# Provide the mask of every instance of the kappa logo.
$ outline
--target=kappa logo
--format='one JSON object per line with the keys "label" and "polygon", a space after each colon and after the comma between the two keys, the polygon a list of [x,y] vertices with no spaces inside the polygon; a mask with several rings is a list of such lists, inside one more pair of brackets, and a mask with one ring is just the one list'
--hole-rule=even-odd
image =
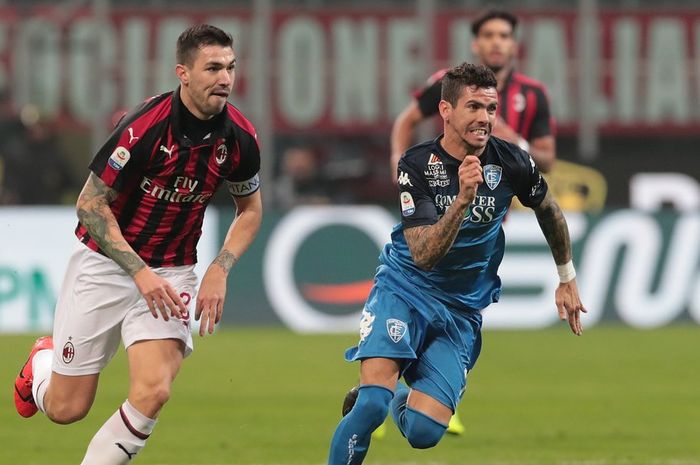
{"label": "kappa logo", "polygon": [[407,324],[400,320],[391,318],[386,321],[387,332],[394,343],[397,343],[403,338],[407,331]]}
{"label": "kappa logo", "polygon": [[165,147],[167,146],[161,145],[159,150],[165,152],[168,156],[170,159],[173,151],[175,147],[174,143],[170,148]]}
{"label": "kappa logo", "polygon": [[373,323],[376,317],[370,312],[365,309],[363,309],[362,313],[362,317],[360,323],[360,342],[363,342],[367,336],[371,333]]}
{"label": "kappa logo", "polygon": [[483,170],[483,174],[484,180],[487,186],[493,191],[499,184],[501,180],[502,176],[502,167],[497,165],[489,164],[484,166]]}
{"label": "kappa logo", "polygon": [[413,186],[407,173],[401,171],[398,178],[398,184],[401,185],[408,185],[413,187]]}
{"label": "kappa logo", "polygon": [[225,144],[221,144],[217,147],[216,152],[217,154],[215,158],[216,163],[220,165],[224,163],[228,154],[228,152],[227,148]]}
{"label": "kappa logo", "polygon": [[128,128],[129,138],[129,145],[138,140],[139,140],[139,138],[138,136],[134,136],[132,127],[130,127]]}

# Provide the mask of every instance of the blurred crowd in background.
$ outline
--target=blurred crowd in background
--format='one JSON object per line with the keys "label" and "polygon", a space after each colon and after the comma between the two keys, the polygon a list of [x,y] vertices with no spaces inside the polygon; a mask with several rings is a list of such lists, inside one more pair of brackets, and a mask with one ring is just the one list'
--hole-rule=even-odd
{"label": "blurred crowd in background", "polygon": [[[455,46],[473,16],[494,5],[485,1],[429,0],[405,1],[311,0],[203,1],[205,8],[194,10],[189,2],[168,0],[128,1],[90,0],[49,2],[0,0],[0,205],[74,204],[87,173],[87,166],[96,148],[94,140],[104,140],[116,116],[156,90],[167,91],[170,86],[121,89],[127,79],[156,81],[152,74],[171,74],[172,64],[158,57],[153,41],[164,41],[163,49],[173,47],[169,37],[181,30],[181,23],[217,18],[240,29],[232,31],[237,42],[240,67],[236,88],[243,93],[230,98],[255,123],[263,143],[264,200],[275,208],[288,209],[301,204],[396,204],[396,192],[389,166],[389,136],[395,109],[381,108],[382,116],[362,121],[368,110],[359,106],[357,121],[346,125],[333,111],[333,99],[329,97],[317,123],[291,120],[280,96],[284,89],[271,84],[267,102],[252,90],[259,76],[250,69],[269,71],[269,81],[284,79],[285,50],[303,58],[314,51],[286,49],[279,30],[292,15],[313,19],[309,24],[330,30],[345,17],[355,20],[366,41],[376,24],[386,28],[387,18],[414,18],[421,24],[435,16],[433,52],[412,71],[411,86],[417,89],[436,68],[457,64]],[[596,129],[594,154],[581,155],[581,133],[576,116],[563,116],[557,135],[557,167],[546,177],[564,209],[587,211],[628,206],[628,183],[636,172],[681,172],[699,181],[700,117],[693,102],[700,98],[700,8],[696,1],[606,0],[550,1],[530,0],[526,2],[499,2],[499,6],[524,16],[524,52],[528,58],[535,54],[530,25],[539,20],[542,37],[559,27],[570,42],[564,49],[574,65],[579,53],[588,53],[571,37],[582,14],[601,15],[600,88],[609,98]],[[71,89],[71,73],[95,72],[87,84],[100,79],[99,66],[85,65],[81,57],[65,51],[86,32],[74,24],[93,14],[114,26],[116,46],[105,65],[125,97],[100,117],[76,117],[65,101],[56,108],[43,109],[48,77],[42,76],[45,57],[63,56],[58,93],[81,92]],[[635,105],[614,113],[617,101],[630,102],[649,93],[642,84],[626,97],[624,83],[615,82],[618,70],[641,69],[642,83],[669,68],[669,86],[678,88],[678,73],[684,73],[689,108],[687,116],[663,107],[648,120],[634,122]],[[525,70],[553,89],[553,108],[566,111],[576,106],[560,100],[570,94],[584,99],[577,86],[563,92],[546,69],[540,77],[532,66]],[[682,70],[672,61],[655,71],[644,62],[652,58],[654,40],[660,45],[682,43],[684,50],[668,50],[668,54],[681,53]],[[394,69],[377,71],[375,81],[390,81],[386,84],[363,81],[383,98],[380,107],[389,103]],[[262,38],[278,44],[274,60],[253,57]],[[136,70],[119,61],[127,52],[138,58],[141,49],[149,68]],[[309,86],[326,85],[320,94],[333,94],[333,69],[317,83],[309,70]],[[438,29],[451,21],[454,12],[465,12],[465,24],[446,33]],[[44,54],[28,64],[20,49],[38,46]],[[268,37],[256,33],[252,19],[268,18]],[[565,79],[580,87],[577,71],[564,64]],[[339,61],[346,51],[328,48],[319,55]],[[422,130],[421,138],[434,137],[440,129],[437,123]],[[87,92],[80,104],[88,107],[101,99]],[[213,200],[220,205],[231,205],[227,195],[219,193]],[[602,103],[585,101],[581,105],[591,105],[594,120]],[[367,42],[357,41],[358,51],[368,58]],[[391,50],[377,52],[382,67]],[[464,35],[462,49],[468,50],[470,36]],[[167,4],[170,29],[161,10]],[[48,23],[56,32],[41,34]],[[638,55],[629,59],[626,50],[636,50]],[[404,91],[405,101],[396,103],[399,109],[411,96]],[[305,79],[303,63],[297,84]],[[22,68],[31,71],[24,82]],[[262,112],[265,101],[272,108]],[[677,31],[688,35],[676,39]],[[96,127],[104,133],[96,138]],[[299,99],[315,99],[313,94]]]}

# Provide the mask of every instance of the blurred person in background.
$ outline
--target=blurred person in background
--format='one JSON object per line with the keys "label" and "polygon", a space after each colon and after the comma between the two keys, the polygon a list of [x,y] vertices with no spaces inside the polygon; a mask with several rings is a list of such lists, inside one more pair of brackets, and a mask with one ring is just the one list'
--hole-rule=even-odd
{"label": "blurred person in background", "polygon": [[322,172],[321,158],[313,148],[299,145],[289,147],[283,151],[280,162],[280,173],[275,182],[274,190],[276,198],[276,204],[283,209],[287,210],[300,205],[318,205],[331,203],[331,198],[329,194],[330,186]]}
{"label": "blurred person in background", "polygon": [[[330,445],[328,465],[360,465],[368,452],[372,432],[382,424],[390,410],[397,426],[412,447],[423,449],[435,446],[442,438],[467,386],[467,378],[481,351],[482,311],[499,299],[502,285],[497,271],[503,258],[505,241],[502,223],[514,196],[533,210],[556,263],[560,281],[555,293],[555,301],[560,319],[567,320],[573,334],[582,335],[580,316],[584,311],[576,284],[567,222],[530,156],[515,144],[491,136],[496,121],[498,104],[495,74],[485,66],[465,63],[445,73],[439,110],[443,123],[443,133],[436,138],[413,147],[398,161],[401,221],[392,231],[392,240],[382,252],[373,287],[362,313],[359,344],[345,351],[346,361],[360,361],[360,386],[349,391],[344,404],[344,417],[337,426]],[[411,389],[397,381],[402,375]]]}
{"label": "blurred person in background", "polygon": [[[228,272],[255,238],[261,224],[262,210],[259,182],[260,154],[254,127],[228,100],[235,78],[235,59],[232,36],[214,26],[198,25],[185,30],[178,39],[175,71],[181,85],[176,90],[153,97],[124,117],[90,164],[90,174],[76,204],[79,221],[76,233],[80,243],[70,260],[56,308],[53,337],[39,337],[15,382],[15,407],[21,416],[30,417],[40,410],[56,423],[67,424],[84,418],[94,402],[99,375],[116,352],[121,340],[126,348],[129,368],[129,393],[125,401],[90,440],[82,465],[126,465],[146,444],[183,361],[193,351],[189,307],[196,294],[195,320],[201,320],[200,336],[213,333],[223,310]],[[219,254],[209,266],[196,293],[196,247],[201,231],[205,210],[216,189],[225,182],[238,210]]]}
{"label": "blurred person in background", "polygon": [[[479,17],[472,25],[472,52],[479,63],[488,67],[496,74],[499,103],[497,119],[492,135],[516,144],[531,155],[541,172],[548,173],[552,168],[556,159],[554,131],[554,121],[551,115],[546,88],[543,84],[515,70],[514,63],[518,53],[518,46],[515,35],[518,22],[518,18],[509,12],[500,10],[492,10]],[[438,113],[440,98],[441,81],[447,70],[443,69],[433,74],[425,86],[414,93],[412,102],[395,118],[391,135],[391,175],[395,182],[398,162],[404,152],[412,145],[416,128],[419,123]]]}
{"label": "blurred person in background", "polygon": [[63,152],[59,141],[53,129],[41,115],[37,106],[29,104],[23,107],[18,116],[12,117],[6,116],[0,124],[0,131],[3,135],[0,139],[0,159],[3,165],[2,188],[0,199],[2,204],[32,205],[46,205],[68,203],[72,202],[79,188],[79,181],[73,173],[68,158]]}

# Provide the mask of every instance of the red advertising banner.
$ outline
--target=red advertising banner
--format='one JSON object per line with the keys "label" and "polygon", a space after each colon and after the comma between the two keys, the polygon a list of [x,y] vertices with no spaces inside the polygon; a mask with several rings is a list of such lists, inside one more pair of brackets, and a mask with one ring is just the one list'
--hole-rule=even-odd
{"label": "red advertising banner", "polygon": [[[411,92],[436,69],[470,59],[470,23],[474,13],[466,10],[439,10],[427,28],[412,9],[344,10],[273,10],[268,29],[258,27],[251,9],[141,9],[113,8],[108,14],[107,24],[96,25],[90,9],[59,7],[28,9],[0,7],[0,84],[17,109],[30,102],[39,106],[46,115],[84,124],[90,121],[98,103],[111,111],[130,107],[147,97],[178,85],[173,73],[175,39],[184,28],[195,22],[211,22],[233,33],[239,62],[234,103],[253,114],[265,94],[277,132],[328,131],[339,133],[367,133],[387,130],[394,116],[408,103]],[[582,105],[591,105],[603,134],[691,133],[700,129],[700,10],[690,11],[602,11],[594,25],[597,31],[595,43],[578,44],[579,21],[574,11],[521,11],[519,69],[547,84],[554,112],[561,134],[574,132]],[[590,46],[595,53],[596,98],[582,103],[579,99],[580,63],[577,52]]]}

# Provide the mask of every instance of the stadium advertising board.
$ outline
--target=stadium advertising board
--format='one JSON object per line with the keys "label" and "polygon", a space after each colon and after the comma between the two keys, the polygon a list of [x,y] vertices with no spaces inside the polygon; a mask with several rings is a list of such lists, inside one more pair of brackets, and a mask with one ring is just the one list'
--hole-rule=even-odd
{"label": "stadium advertising board", "polygon": [[[386,240],[396,217],[380,207],[362,206],[302,207],[283,214],[268,211],[259,238],[231,272],[223,322],[238,325],[285,325],[299,332],[351,332],[356,330],[362,305],[370,287],[380,247]],[[582,298],[589,311],[583,321],[589,327],[604,321],[614,321],[640,328],[658,327],[679,321],[700,321],[700,212],[695,208],[683,213],[654,213],[638,209],[611,210],[599,215],[568,214]],[[3,208],[0,235],[0,332],[47,331],[50,327],[54,303],[69,255],[77,243],[71,234],[76,220],[72,209],[33,209]],[[532,213],[513,212],[506,223],[508,249],[500,272],[504,285],[503,298],[484,313],[488,328],[540,328],[558,324],[553,299],[557,279],[551,256]],[[230,213],[219,211],[218,236],[210,215],[199,248],[200,266],[206,266],[213,258],[230,223]],[[46,224],[51,224],[52,234],[46,234]]]}
{"label": "stadium advertising board", "polygon": [[[70,256],[77,247],[83,247],[73,233],[77,223],[75,209],[71,207],[0,207],[1,222],[0,227],[0,268],[0,333],[17,332],[45,332],[51,329],[55,304]],[[218,253],[218,216],[216,210],[210,209],[206,213],[202,235],[198,247],[199,262],[195,269],[198,276],[202,277],[208,265]]]}
{"label": "stadium advertising board", "polygon": [[[269,96],[276,131],[318,130],[383,132],[406,103],[411,91],[421,84],[435,69],[471,59],[469,26],[475,12],[464,10],[437,10],[429,30],[415,17],[413,8],[383,8],[372,12],[353,9],[273,9],[268,32],[250,27],[257,19],[251,9],[207,9],[180,8],[173,10],[114,7],[105,23],[96,28],[89,9],[64,7],[17,8],[0,7],[0,85],[6,87],[18,108],[27,103],[37,103],[48,116],[62,116],[85,125],[95,113],[94,96],[111,112],[130,107],[147,97],[175,87],[173,47],[178,34],[192,22],[205,21],[219,25],[234,33],[239,62],[235,102],[254,116],[260,95]],[[604,133],[666,134],[671,130],[689,133],[700,126],[700,11],[663,10],[629,11],[603,10],[594,26],[594,41],[589,44],[597,63],[594,99],[584,102],[594,106],[595,117]],[[580,72],[577,45],[578,21],[574,10],[522,11],[520,69],[548,85],[553,109],[562,133],[574,131],[580,105],[578,88]],[[96,35],[101,33],[103,48],[98,50]],[[42,63],[42,73],[33,72],[36,62]],[[96,64],[95,57],[103,57],[105,65]]]}

